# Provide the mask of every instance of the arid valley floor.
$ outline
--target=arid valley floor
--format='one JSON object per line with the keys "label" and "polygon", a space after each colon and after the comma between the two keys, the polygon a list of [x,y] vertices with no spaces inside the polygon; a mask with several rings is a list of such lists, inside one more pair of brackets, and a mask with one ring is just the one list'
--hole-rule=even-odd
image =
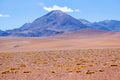
{"label": "arid valley floor", "polygon": [[100,36],[96,35],[92,36],[86,36],[75,37],[78,35],[70,35],[68,34],[63,36],[63,35],[53,37],[43,38],[27,38],[7,37],[0,37],[0,80],[120,80],[120,35],[116,33],[117,34],[110,34],[108,33]]}

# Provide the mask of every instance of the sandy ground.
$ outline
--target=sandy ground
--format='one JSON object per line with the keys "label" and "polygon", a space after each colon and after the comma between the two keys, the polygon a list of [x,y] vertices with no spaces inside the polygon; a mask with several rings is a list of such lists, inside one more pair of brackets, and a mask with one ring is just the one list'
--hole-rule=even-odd
{"label": "sandy ground", "polygon": [[93,36],[89,35],[83,36],[79,36],[79,34],[74,35],[68,34],[45,38],[27,38],[7,37],[0,37],[0,80],[120,80],[120,35],[116,34],[106,33],[106,34],[98,36],[98,34]]}
{"label": "sandy ground", "polygon": [[99,34],[93,35],[88,35],[90,34],[82,36],[80,35],[82,34],[78,34],[79,33],[75,34],[72,34],[62,35],[44,38],[28,38],[20,37],[22,38],[12,37],[0,37],[0,52],[19,52],[24,51],[22,52],[27,51],[34,51],[49,50],[68,49],[84,49],[89,48],[87,49],[94,48],[119,48],[120,46],[120,32],[119,34],[115,34],[107,33],[100,35]]}
{"label": "sandy ground", "polygon": [[5,53],[0,53],[0,80],[120,80],[120,48],[115,48],[117,49],[98,49],[74,50],[57,50],[51,51],[53,50],[48,51],[32,52],[19,52]]}

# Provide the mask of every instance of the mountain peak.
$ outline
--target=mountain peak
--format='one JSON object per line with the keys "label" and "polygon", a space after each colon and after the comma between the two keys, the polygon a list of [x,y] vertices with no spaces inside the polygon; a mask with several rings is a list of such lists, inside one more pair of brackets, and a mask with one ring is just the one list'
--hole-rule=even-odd
{"label": "mountain peak", "polygon": [[50,12],[57,13],[64,13],[60,10],[53,10]]}
{"label": "mountain peak", "polygon": [[60,10],[53,10],[49,13],[60,14],[62,14],[65,13]]}
{"label": "mountain peak", "polygon": [[67,14],[59,10],[54,10],[45,15],[46,16],[54,16],[52,15],[57,16],[59,15],[60,16],[67,15]]}

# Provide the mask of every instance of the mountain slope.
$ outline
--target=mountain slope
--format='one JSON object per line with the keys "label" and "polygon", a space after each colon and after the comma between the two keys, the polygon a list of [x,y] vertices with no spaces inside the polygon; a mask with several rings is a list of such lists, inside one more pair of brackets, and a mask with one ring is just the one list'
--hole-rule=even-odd
{"label": "mountain slope", "polygon": [[58,31],[62,31],[66,32],[69,31],[67,32],[71,31],[75,31],[82,28],[86,28],[87,26],[81,23],[81,22],[74,18],[60,11],[56,10],[54,11],[53,11],[49,13],[44,16],[41,17],[37,19],[31,24],[30,28],[35,29],[33,28],[37,29],[35,28],[41,29],[45,29]]}
{"label": "mountain slope", "polygon": [[83,24],[88,26],[92,24],[92,23],[84,19],[78,19],[82,24],[83,22]]}
{"label": "mountain slope", "polygon": [[7,32],[3,31],[0,30],[0,36],[7,36],[9,34]]}

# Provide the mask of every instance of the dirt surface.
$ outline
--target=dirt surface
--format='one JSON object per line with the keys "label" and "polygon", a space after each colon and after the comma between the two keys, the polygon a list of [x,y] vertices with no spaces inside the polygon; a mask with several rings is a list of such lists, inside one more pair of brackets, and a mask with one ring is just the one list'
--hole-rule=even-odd
{"label": "dirt surface", "polygon": [[96,34],[92,35],[86,34],[88,35],[81,36],[77,33],[74,34],[67,34],[44,38],[28,38],[20,37],[22,38],[14,37],[0,37],[0,80],[120,80],[120,35],[116,33],[105,33],[101,35]]}
{"label": "dirt surface", "polygon": [[120,33],[111,33],[97,34],[92,35],[88,34],[83,35],[81,34],[76,33],[72,34],[69,33],[69,34],[60,35],[51,37],[34,38],[27,37],[29,38],[21,37],[22,38],[14,37],[0,37],[0,52],[11,52],[32,51],[50,50],[56,50],[60,49],[63,50],[68,49],[66,50],[71,49],[86,49],[86,48],[88,49],[93,48],[91,49],[98,48],[119,48],[120,46]]}
{"label": "dirt surface", "polygon": [[120,80],[120,48],[113,48],[111,49],[97,49],[71,50],[55,50],[35,52],[20,52],[4,53],[0,53],[0,80]]}

